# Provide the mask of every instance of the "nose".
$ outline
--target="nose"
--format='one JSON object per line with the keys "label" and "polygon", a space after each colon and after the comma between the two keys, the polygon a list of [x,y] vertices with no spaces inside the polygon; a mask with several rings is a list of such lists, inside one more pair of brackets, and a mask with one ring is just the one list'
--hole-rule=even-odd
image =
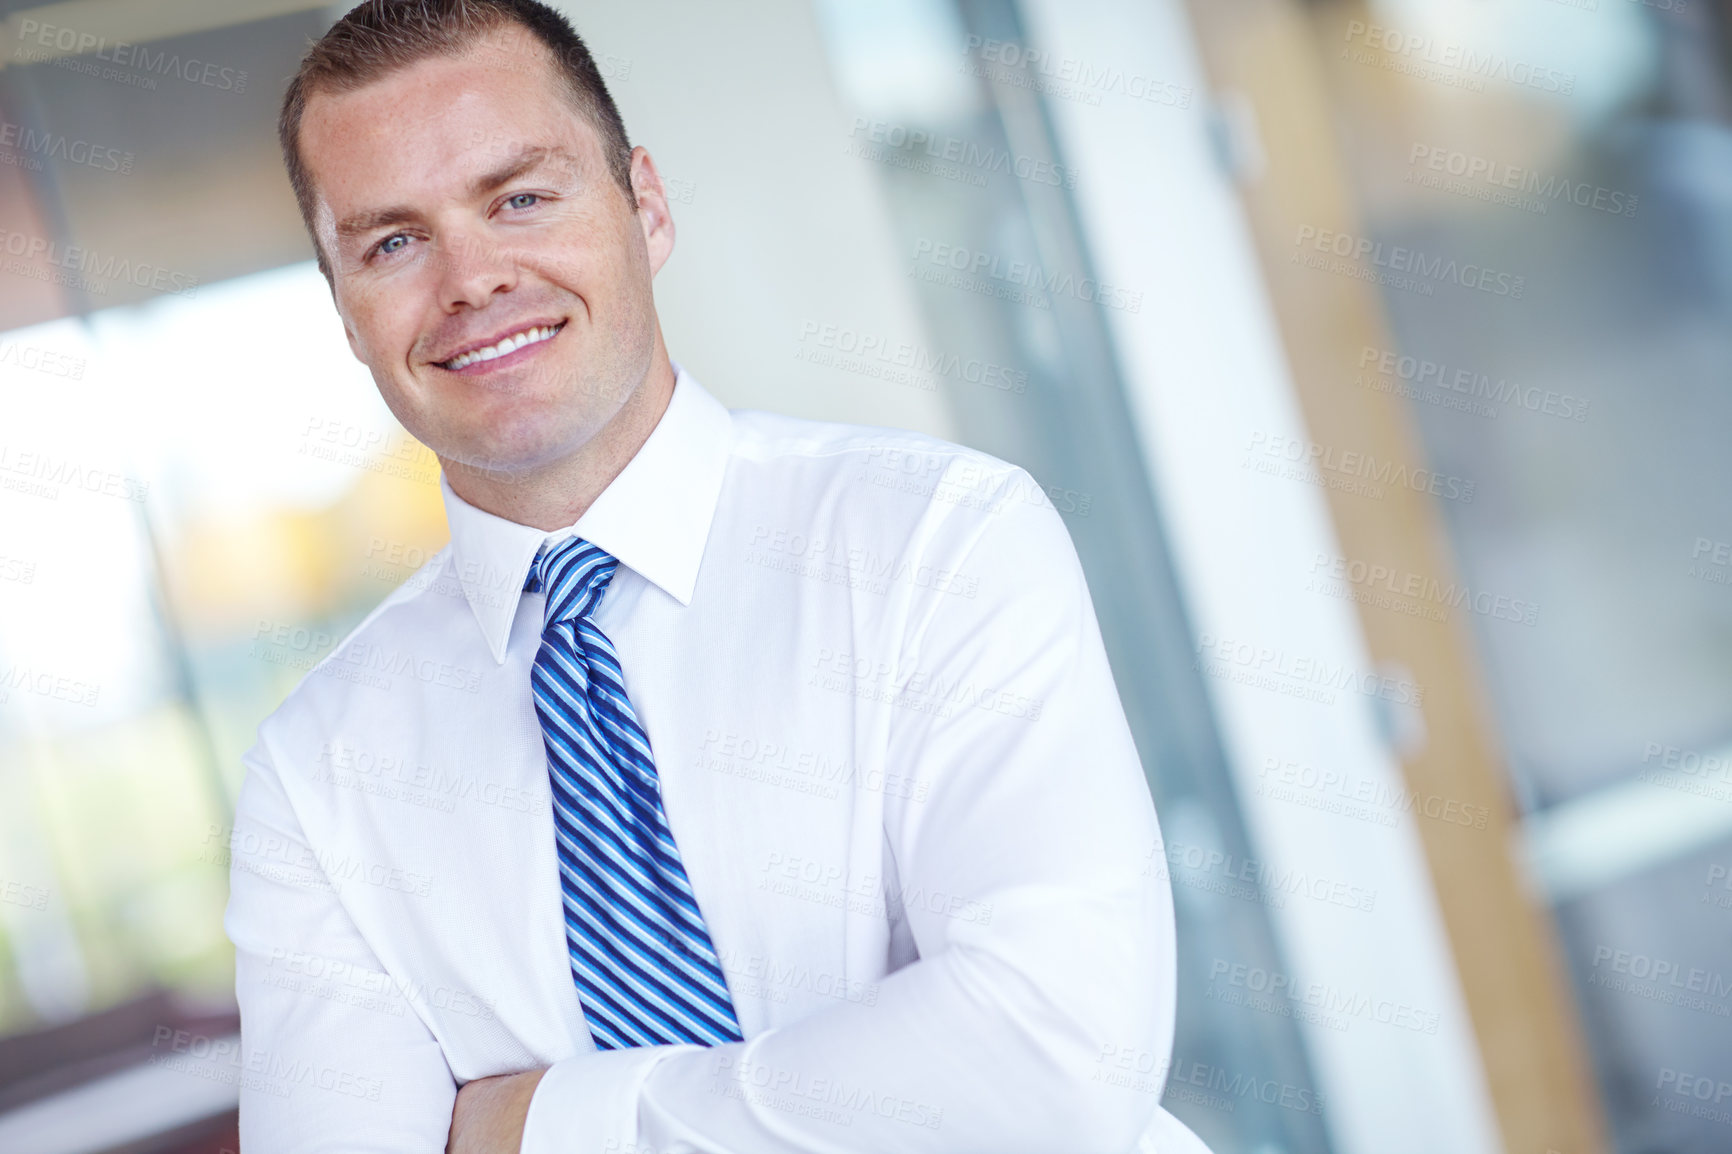
{"label": "nose", "polygon": [[508,292],[517,285],[518,270],[514,255],[484,233],[470,231],[451,235],[438,254],[441,270],[439,291],[441,306],[450,314],[465,305],[477,309],[485,307],[495,293]]}

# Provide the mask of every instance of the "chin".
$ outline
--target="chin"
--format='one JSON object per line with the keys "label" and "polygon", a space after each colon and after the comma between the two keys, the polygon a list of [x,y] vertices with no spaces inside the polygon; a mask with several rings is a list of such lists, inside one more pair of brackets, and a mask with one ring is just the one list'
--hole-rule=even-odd
{"label": "chin", "polygon": [[453,460],[474,470],[492,473],[526,471],[545,465],[561,457],[557,443],[548,438],[545,421],[525,421],[521,429],[522,437],[500,436],[498,427],[490,431],[494,434],[480,443],[468,442],[459,451]]}

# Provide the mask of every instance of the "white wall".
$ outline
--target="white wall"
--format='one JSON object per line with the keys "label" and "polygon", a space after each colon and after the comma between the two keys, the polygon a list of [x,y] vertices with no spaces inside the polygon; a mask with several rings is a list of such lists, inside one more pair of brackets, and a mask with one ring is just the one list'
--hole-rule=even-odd
{"label": "white wall", "polygon": [[560,4],[612,78],[610,85],[632,141],[648,148],[666,179],[690,183],[690,203],[673,203],[678,239],[673,257],[656,280],[657,300],[670,353],[731,407],[765,408],[804,416],[910,428],[952,438],[950,420],[938,394],[796,360],[805,324],[834,325],[895,343],[925,340],[910,283],[896,259],[900,249],[869,163],[843,154],[851,123],[837,96],[809,2],[805,0],[630,0],[565,0]]}

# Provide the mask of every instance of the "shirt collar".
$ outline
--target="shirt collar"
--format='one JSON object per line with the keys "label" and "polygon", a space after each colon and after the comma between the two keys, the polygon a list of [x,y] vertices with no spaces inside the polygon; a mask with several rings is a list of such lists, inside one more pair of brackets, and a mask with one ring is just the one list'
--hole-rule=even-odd
{"label": "shirt collar", "polygon": [[440,485],[451,536],[451,564],[496,663],[502,663],[521,592],[536,553],[544,543],[555,543],[575,533],[601,548],[684,605],[690,603],[732,445],[731,417],[726,407],[675,362],[675,386],[664,414],[636,454],[572,526],[550,532],[514,522],[477,508],[455,494],[441,470]]}

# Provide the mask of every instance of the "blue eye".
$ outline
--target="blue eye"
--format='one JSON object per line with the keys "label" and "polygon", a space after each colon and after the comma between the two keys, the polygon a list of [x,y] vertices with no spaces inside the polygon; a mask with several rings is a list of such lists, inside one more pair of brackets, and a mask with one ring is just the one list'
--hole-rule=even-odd
{"label": "blue eye", "polygon": [[389,255],[400,250],[407,242],[408,238],[402,234],[394,234],[380,243],[377,250],[382,254]]}
{"label": "blue eye", "polygon": [[526,208],[540,199],[537,194],[529,193],[520,193],[509,197],[506,203],[509,207],[518,208]]}

